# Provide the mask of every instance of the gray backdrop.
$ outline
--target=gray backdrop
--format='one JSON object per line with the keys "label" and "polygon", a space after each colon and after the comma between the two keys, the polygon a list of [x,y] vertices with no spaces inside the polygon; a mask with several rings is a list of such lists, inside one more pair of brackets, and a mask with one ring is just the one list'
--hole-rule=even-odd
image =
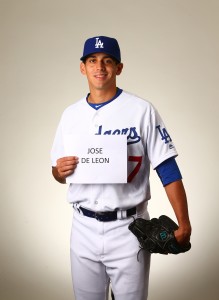
{"label": "gray backdrop", "polygon": [[[88,91],[86,79],[79,73],[79,60],[85,38],[97,35],[109,35],[117,38],[120,43],[124,68],[122,75],[118,77],[118,86],[151,101],[159,110],[174,141],[180,154],[177,160],[182,172],[189,202],[190,214],[193,227],[192,249],[189,253],[178,256],[153,255],[150,282],[149,300],[195,300],[218,299],[219,288],[218,283],[219,272],[217,220],[218,210],[218,120],[219,92],[218,88],[219,18],[219,2],[215,0],[161,0],[123,1],[113,0],[106,2],[99,0],[88,1],[82,0],[1,0],[0,15],[1,41],[1,81],[1,167],[0,248],[0,298],[6,300],[73,300],[72,293],[69,254],[69,239],[71,226],[72,210],[65,200],[67,187],[56,183],[51,176],[50,149],[61,113],[69,105],[85,95]],[[151,216],[157,216],[163,213],[175,218],[156,173],[152,172],[151,176],[152,196],[149,207]]]}

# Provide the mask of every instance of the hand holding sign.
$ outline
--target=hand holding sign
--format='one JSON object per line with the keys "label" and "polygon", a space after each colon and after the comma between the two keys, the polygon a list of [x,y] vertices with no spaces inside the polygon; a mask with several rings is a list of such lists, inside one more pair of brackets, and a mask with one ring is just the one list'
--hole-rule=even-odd
{"label": "hand holding sign", "polygon": [[74,156],[66,156],[68,157],[64,157],[57,160],[57,165],[56,167],[59,177],[64,178],[65,178],[73,173],[75,169],[76,168],[79,161],[78,157]]}

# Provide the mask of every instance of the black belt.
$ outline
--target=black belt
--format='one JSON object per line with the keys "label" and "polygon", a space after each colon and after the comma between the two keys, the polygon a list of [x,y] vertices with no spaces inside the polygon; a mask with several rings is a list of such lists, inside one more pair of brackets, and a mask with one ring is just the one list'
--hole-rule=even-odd
{"label": "black belt", "polygon": [[[110,221],[114,221],[118,219],[124,219],[124,212],[125,214],[125,218],[129,217],[136,214],[136,207],[129,209],[125,211],[124,210],[104,212],[95,212],[82,207],[80,207],[79,210],[82,211],[83,215],[88,217],[97,219],[99,221],[106,222]],[[118,217],[118,213],[120,214],[121,212],[121,218]]]}

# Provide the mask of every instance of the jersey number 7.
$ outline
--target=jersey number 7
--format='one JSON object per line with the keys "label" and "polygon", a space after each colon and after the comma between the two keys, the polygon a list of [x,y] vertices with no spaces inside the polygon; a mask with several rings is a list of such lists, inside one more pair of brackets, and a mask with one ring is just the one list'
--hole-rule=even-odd
{"label": "jersey number 7", "polygon": [[129,174],[128,179],[127,178],[128,183],[132,182],[133,178],[136,176],[140,169],[142,162],[142,156],[129,156],[128,159],[128,161],[132,162],[136,162],[137,163],[135,167],[131,173]]}

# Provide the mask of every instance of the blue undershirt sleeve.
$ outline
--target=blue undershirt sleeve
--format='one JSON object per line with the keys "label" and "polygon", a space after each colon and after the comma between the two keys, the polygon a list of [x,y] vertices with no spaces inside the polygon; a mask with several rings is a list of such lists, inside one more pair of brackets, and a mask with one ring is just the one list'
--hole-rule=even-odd
{"label": "blue undershirt sleeve", "polygon": [[156,167],[156,169],[155,169],[163,185],[164,186],[178,180],[182,180],[182,176],[178,166],[174,157],[173,157],[166,160]]}

